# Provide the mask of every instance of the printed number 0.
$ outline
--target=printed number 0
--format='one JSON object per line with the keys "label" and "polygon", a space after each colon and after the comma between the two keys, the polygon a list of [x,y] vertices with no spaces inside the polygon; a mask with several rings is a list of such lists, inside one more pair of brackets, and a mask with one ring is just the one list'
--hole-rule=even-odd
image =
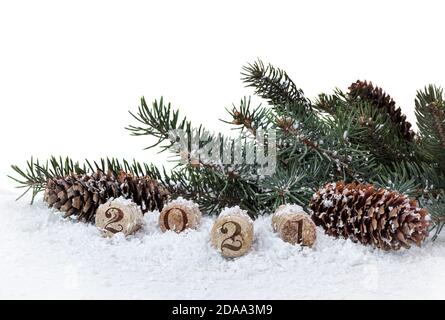
{"label": "printed number 0", "polygon": [[[182,216],[182,229],[178,230],[180,231],[184,231],[186,229],[188,221],[187,215],[184,211],[180,209],[175,209],[180,211]],[[171,210],[167,212],[166,213],[164,217],[164,225],[167,230],[170,230],[171,228],[169,222],[169,217]]]}

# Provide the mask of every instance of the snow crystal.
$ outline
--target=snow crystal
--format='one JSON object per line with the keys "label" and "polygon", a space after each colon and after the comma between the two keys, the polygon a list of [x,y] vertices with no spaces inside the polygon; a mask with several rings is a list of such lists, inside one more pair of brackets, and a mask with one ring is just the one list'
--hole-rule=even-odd
{"label": "snow crystal", "polygon": [[343,196],[339,194],[336,194],[333,196],[335,200],[340,200]]}
{"label": "snow crystal", "polygon": [[334,201],[330,200],[327,199],[323,201],[323,205],[326,209],[327,208],[333,207],[333,202]]}

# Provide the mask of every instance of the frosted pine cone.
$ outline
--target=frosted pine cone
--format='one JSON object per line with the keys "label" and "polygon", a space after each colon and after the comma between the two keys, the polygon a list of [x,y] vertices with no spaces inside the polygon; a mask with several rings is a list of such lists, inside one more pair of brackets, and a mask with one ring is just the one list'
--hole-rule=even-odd
{"label": "frosted pine cone", "polygon": [[146,176],[142,177],[135,176],[122,172],[118,176],[111,172],[105,173],[99,171],[90,175],[70,175],[62,178],[52,179],[48,180],[44,195],[44,200],[50,206],[65,213],[65,217],[72,216],[77,216],[78,220],[89,222],[94,221],[96,211],[99,205],[106,203],[111,198],[116,198],[121,197],[133,200],[136,204],[140,205],[143,212],[145,212],[157,209],[161,210],[169,195],[169,192],[155,181]]}
{"label": "frosted pine cone", "polygon": [[428,235],[429,216],[427,210],[419,208],[415,200],[410,200],[406,195],[393,191],[377,188],[370,184],[365,184],[336,182],[328,184],[313,195],[310,205],[313,220],[317,226],[322,226],[328,235],[347,238],[365,245],[369,245],[386,250],[397,250],[402,247],[409,248],[411,243],[420,246]]}

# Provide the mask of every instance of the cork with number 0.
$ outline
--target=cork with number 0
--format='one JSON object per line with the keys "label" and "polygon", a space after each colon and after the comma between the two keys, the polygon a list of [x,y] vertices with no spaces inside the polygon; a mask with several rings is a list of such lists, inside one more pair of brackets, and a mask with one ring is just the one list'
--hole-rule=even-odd
{"label": "cork with number 0", "polygon": [[195,229],[199,226],[201,219],[202,215],[197,204],[192,201],[183,199],[184,198],[179,198],[172,201],[166,205],[164,207],[160,213],[159,220],[159,225],[162,231],[165,232],[169,230],[179,233],[184,231],[187,229]]}

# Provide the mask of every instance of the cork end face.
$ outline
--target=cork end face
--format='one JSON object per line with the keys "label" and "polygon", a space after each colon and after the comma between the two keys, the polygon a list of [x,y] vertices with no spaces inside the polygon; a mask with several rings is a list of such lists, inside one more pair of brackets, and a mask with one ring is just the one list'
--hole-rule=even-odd
{"label": "cork end face", "polygon": [[282,240],[291,244],[311,247],[315,243],[316,237],[316,229],[314,224],[307,218],[303,216],[298,216],[287,220],[282,225],[280,229],[280,236]]}
{"label": "cork end face", "polygon": [[111,237],[118,233],[122,233],[126,236],[133,234],[140,229],[143,222],[143,216],[139,207],[132,203],[124,203],[118,199],[119,200],[113,200],[99,206],[96,212],[95,222],[96,226],[102,233],[105,237]]}
{"label": "cork end face", "polygon": [[213,246],[219,251],[221,255],[227,258],[234,258],[242,256],[250,250],[253,242],[253,227],[249,222],[249,221],[242,216],[232,215],[234,216],[224,216],[216,221],[211,232],[211,241]]}
{"label": "cork end face", "polygon": [[160,224],[162,231],[171,230],[179,233],[183,231],[188,227],[188,222],[187,213],[183,210],[179,208],[172,208],[162,213],[160,217]]}
{"label": "cork end face", "polygon": [[299,221],[291,220],[289,220],[284,223],[280,231],[280,235],[283,241],[290,243],[294,245],[297,244],[301,244],[303,241],[303,237],[301,228],[299,226]]}

